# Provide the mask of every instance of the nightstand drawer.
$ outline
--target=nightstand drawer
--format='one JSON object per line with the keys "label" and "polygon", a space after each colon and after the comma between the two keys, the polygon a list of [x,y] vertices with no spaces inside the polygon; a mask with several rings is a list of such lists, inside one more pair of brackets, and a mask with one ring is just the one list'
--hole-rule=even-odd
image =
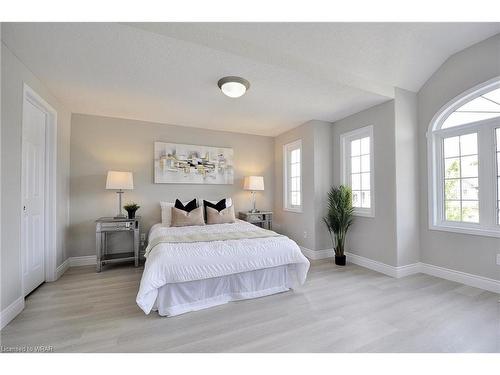
{"label": "nightstand drawer", "polygon": [[272,211],[261,211],[259,212],[239,212],[239,219],[240,219],[263,228],[271,230],[272,228]]}
{"label": "nightstand drawer", "polygon": [[117,223],[99,223],[98,227],[99,226],[98,230],[103,231],[119,231],[130,230],[134,230],[134,223],[132,222],[121,222]]}

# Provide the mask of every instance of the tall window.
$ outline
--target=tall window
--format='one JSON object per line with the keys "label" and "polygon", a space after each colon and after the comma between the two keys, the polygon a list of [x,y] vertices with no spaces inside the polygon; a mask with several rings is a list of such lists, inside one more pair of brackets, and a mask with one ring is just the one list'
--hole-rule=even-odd
{"label": "tall window", "polygon": [[365,216],[374,216],[373,171],[373,127],[369,126],[341,135],[342,184],[351,186],[352,192],[352,201],[354,209],[356,215]]}
{"label": "tall window", "polygon": [[444,181],[445,219],[449,221],[470,222],[475,223],[479,223],[479,192],[478,165],[477,133],[472,133],[468,134],[444,138],[444,149],[443,153],[444,161]]}
{"label": "tall window", "polygon": [[481,88],[469,91],[458,98],[445,109],[436,115],[431,124],[429,140],[430,195],[429,203],[430,227],[434,229],[500,237],[500,129],[500,82],[487,83]]}
{"label": "tall window", "polygon": [[283,150],[284,156],[284,209],[289,211],[302,212],[302,175],[301,171],[302,157],[302,149],[301,140],[296,141],[285,145]]}

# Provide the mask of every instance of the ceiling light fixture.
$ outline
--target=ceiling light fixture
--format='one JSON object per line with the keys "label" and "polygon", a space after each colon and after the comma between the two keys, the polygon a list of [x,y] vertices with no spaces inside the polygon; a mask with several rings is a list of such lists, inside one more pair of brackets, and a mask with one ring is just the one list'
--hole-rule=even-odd
{"label": "ceiling light fixture", "polygon": [[236,98],[240,97],[245,94],[248,89],[249,89],[250,85],[249,81],[243,78],[234,76],[229,76],[221,78],[218,82],[218,86],[225,95],[232,98]]}

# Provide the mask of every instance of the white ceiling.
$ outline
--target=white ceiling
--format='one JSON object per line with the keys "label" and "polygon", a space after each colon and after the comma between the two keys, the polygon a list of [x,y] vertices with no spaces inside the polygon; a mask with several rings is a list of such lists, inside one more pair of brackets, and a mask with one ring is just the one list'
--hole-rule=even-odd
{"label": "white ceiling", "polygon": [[[450,55],[500,32],[500,23],[206,23],[141,23],[127,24],[105,23],[2,23],[2,40],[48,87],[73,112],[134,119],[221,130],[274,136],[312,119],[334,121],[392,98],[395,86],[416,92]],[[247,94],[238,99],[226,98],[216,86],[218,79],[227,75],[239,75],[251,81],[251,87]]]}

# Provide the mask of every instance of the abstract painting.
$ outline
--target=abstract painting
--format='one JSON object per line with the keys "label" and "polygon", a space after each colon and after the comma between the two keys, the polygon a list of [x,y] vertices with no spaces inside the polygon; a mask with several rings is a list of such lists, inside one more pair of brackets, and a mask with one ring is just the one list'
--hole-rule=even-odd
{"label": "abstract painting", "polygon": [[233,148],[180,144],[160,142],[154,142],[154,183],[161,183],[188,184],[233,184],[234,175],[233,164]]}

